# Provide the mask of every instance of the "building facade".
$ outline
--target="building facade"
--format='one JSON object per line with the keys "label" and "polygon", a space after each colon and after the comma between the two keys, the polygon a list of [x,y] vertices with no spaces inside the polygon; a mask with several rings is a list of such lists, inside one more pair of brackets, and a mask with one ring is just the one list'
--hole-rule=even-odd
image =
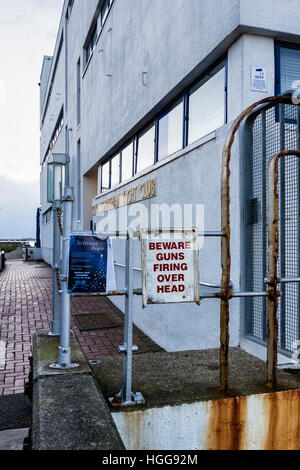
{"label": "building facade", "polygon": [[[300,45],[298,1],[218,0],[65,0],[53,57],[45,57],[41,75],[41,243],[44,261],[51,263],[53,219],[51,204],[47,202],[47,161],[51,153],[64,153],[70,156],[70,185],[74,188],[73,231],[90,231],[99,227],[109,212],[109,205],[113,205],[120,216],[122,199],[129,221],[139,219],[139,228],[144,228],[145,221],[139,213],[141,201],[151,214],[153,207],[161,209],[158,229],[171,225],[179,227],[188,212],[192,226],[211,231],[220,231],[220,186],[222,150],[232,122],[247,106],[259,100],[291,89],[300,78]],[[245,157],[243,128],[233,148],[231,183],[232,281],[234,290],[263,290],[265,271],[263,200],[254,193],[262,167],[248,168],[249,153]],[[143,310],[141,298],[137,296],[134,301],[134,323],[167,351],[213,348],[219,346],[219,300],[203,300],[201,305],[152,305]],[[232,299],[230,315],[230,346],[241,346],[258,356],[265,357],[265,300],[246,302]],[[199,260],[201,292],[213,291],[204,284],[219,285],[221,276],[220,261],[220,238],[209,238],[204,241]],[[298,286],[293,285],[292,299],[281,307],[281,354],[291,355],[294,341],[299,339],[298,302],[300,298]],[[125,258],[124,241],[113,240],[117,287],[123,289],[125,281]],[[293,276],[299,275],[299,244],[297,227],[293,234]],[[141,246],[136,240],[135,259],[135,287],[141,287]],[[254,134],[259,122],[251,127],[252,151],[256,148],[261,158],[266,158],[260,142],[261,134]],[[247,213],[248,200],[262,208],[250,223]],[[294,189],[295,210],[291,216],[297,226],[299,204]],[[296,136],[298,125],[292,118],[288,124],[291,133]],[[165,217],[162,207],[172,207],[170,223]],[[113,298],[114,303],[123,310],[123,299]],[[271,143],[265,149],[265,154],[272,155]],[[259,184],[263,194],[266,183],[263,179]],[[261,269],[255,271],[257,262]]]}

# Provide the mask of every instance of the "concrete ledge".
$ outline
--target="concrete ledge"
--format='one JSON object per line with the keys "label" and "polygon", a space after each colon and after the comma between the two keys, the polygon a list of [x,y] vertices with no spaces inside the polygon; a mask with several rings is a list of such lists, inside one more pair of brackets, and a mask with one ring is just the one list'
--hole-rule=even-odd
{"label": "concrete ledge", "polygon": [[[266,386],[266,363],[237,348],[232,348],[230,352],[230,392],[226,395],[219,391],[219,350],[189,351],[184,352],[135,355],[133,362],[133,390],[144,395],[147,404],[137,407],[114,409],[112,415],[127,450],[300,450],[300,371],[290,374],[278,370],[278,388],[273,392]],[[119,390],[122,373],[122,363],[120,358],[103,358],[93,368],[96,377],[105,396],[111,397]]]}
{"label": "concrete ledge", "polygon": [[33,339],[33,407],[32,430],[32,450],[123,450],[124,446],[112,418],[110,411],[102,394],[94,379],[88,363],[74,335],[72,333],[72,361],[80,364],[79,368],[68,371],[64,370],[55,370],[49,369],[49,364],[57,362],[57,354],[59,339],[47,336],[44,332],[38,332]]}
{"label": "concrete ledge", "polygon": [[[58,357],[59,337],[50,337],[46,331],[38,331],[33,337],[33,381],[38,378],[61,375],[62,371],[55,369],[51,369],[49,366],[54,363],[58,363]],[[91,372],[90,368],[82,350],[73,332],[71,332],[71,338],[72,360],[73,363],[78,363],[80,367],[73,369],[63,371],[63,373],[70,375],[75,374],[90,374]]]}

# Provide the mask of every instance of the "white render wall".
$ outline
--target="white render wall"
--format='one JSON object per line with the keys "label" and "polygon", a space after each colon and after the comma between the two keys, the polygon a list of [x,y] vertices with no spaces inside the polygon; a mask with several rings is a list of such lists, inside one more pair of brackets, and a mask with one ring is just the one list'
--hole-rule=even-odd
{"label": "white render wall", "polygon": [[[41,159],[43,157],[65,98],[65,63],[67,58],[68,105],[65,109],[64,126],[69,128],[68,132],[63,129],[53,151],[58,153],[66,151],[66,135],[69,135],[70,173],[71,181],[77,197],[77,141],[81,141],[82,213],[79,222],[75,201],[73,215],[73,230],[88,230],[91,217],[92,198],[97,195],[97,169],[102,158],[113,152],[147,122],[171,100],[179,94],[224,53],[228,52],[228,118],[229,124],[247,105],[274,93],[274,38],[299,41],[298,28],[300,16],[296,0],[265,2],[242,0],[163,0],[145,0],[138,2],[131,0],[115,0],[89,63],[83,75],[81,86],[81,125],[77,127],[77,64],[79,56],[83,65],[83,46],[97,6],[97,0],[75,0],[68,26],[68,49],[66,57],[64,43],[55,75],[50,103],[42,129],[41,144]],[[193,150],[186,149],[179,158],[157,169],[153,168],[127,185],[122,185],[122,190],[155,176],[157,180],[157,197],[146,203],[196,203],[205,205],[205,230],[220,230],[220,177],[222,148],[229,128],[228,124],[217,131],[213,139]],[[142,311],[141,299],[136,297],[134,319],[139,327],[168,351],[216,347],[219,343],[219,300],[204,300],[200,308],[195,305],[184,306],[179,305],[151,306]],[[240,242],[242,223],[241,211],[240,158],[239,138],[233,150],[231,187],[232,191],[232,278],[234,289],[239,290],[241,285],[241,265],[243,249]],[[209,239],[200,254],[200,277],[203,282],[220,283],[219,239]],[[252,65],[265,67],[268,73],[268,93],[251,92],[250,69]],[[240,344],[240,305],[238,299],[231,302],[231,347]],[[42,226],[42,247],[44,259],[51,263],[52,222]],[[43,212],[49,208],[46,199],[46,174],[43,168],[41,178],[41,199]],[[116,262],[124,264],[124,248],[114,244]],[[124,283],[124,270],[116,267],[118,288]],[[138,249],[135,266],[140,266],[140,257]],[[146,72],[146,87],[142,81],[142,72]],[[139,285],[141,276],[137,273],[135,283]],[[114,300],[121,308],[123,302],[119,298]],[[59,35],[65,27],[62,18]],[[122,191],[117,189],[110,196]]]}

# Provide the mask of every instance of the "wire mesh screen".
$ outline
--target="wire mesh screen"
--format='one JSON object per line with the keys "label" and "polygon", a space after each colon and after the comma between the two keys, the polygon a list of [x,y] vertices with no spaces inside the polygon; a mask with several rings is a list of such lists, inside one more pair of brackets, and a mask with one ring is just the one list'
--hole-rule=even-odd
{"label": "wire mesh screen", "polygon": [[[246,233],[245,242],[247,290],[256,291],[266,290],[264,279],[267,275],[267,225],[266,221],[267,201],[266,191],[267,181],[267,165],[271,157],[282,150],[299,150],[299,112],[298,107],[290,105],[277,105],[261,111],[248,121],[247,126],[246,159],[245,163],[246,177],[245,203],[246,211]],[[299,241],[300,237],[299,217],[300,213],[300,166],[298,157],[281,158],[278,188],[279,196],[279,249],[278,272],[279,277],[300,277]],[[299,338],[299,283],[281,284],[282,296],[279,301],[278,315],[279,327],[279,349],[287,355],[295,350],[295,343]],[[248,298],[246,302],[246,333],[260,342],[265,342],[267,329],[266,310],[266,298]]]}

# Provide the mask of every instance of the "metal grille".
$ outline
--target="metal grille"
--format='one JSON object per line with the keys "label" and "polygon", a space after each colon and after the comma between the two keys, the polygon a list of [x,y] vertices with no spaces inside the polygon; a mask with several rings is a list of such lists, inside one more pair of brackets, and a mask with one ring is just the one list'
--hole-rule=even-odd
{"label": "metal grille", "polygon": [[[299,112],[298,107],[290,105],[278,105],[259,111],[248,120],[246,127],[245,174],[246,176],[245,187],[246,229],[245,233],[246,275],[247,290],[256,291],[265,290],[264,278],[267,274],[267,231],[266,218],[267,202],[266,195],[267,173],[267,165],[270,157],[284,149],[299,150]],[[298,157],[290,157],[281,160],[278,185],[280,210],[279,231],[279,249],[278,272],[280,277],[299,277],[300,273],[299,246],[300,234],[299,221],[300,207],[299,203],[300,197],[300,166]],[[287,355],[294,351],[294,342],[299,339],[299,284],[281,284],[282,296],[279,302],[278,316],[279,324],[279,349]],[[248,298],[246,302],[246,334],[261,342],[265,342],[267,326],[266,315],[266,298]]]}

